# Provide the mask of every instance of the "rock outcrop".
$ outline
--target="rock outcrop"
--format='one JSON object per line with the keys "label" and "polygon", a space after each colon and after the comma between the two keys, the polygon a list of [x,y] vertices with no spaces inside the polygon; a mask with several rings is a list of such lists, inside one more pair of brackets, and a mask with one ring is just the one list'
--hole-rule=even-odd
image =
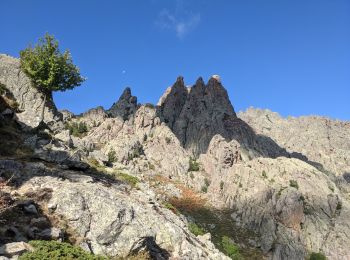
{"label": "rock outcrop", "polygon": [[335,174],[340,175],[346,174],[350,172],[350,122],[345,122],[317,116],[310,116],[282,118],[279,114],[270,111],[250,108],[244,112],[239,113],[239,117],[244,120],[259,134],[271,137],[279,145],[295,156],[302,155],[306,156],[309,161],[317,163],[319,169],[323,169]]}
{"label": "rock outcrop", "polygon": [[49,192],[48,200],[41,205],[45,211],[62,217],[74,232],[82,247],[96,254],[101,254],[113,257],[126,257],[130,254],[142,250],[148,250],[154,259],[169,259],[169,257],[181,259],[229,259],[215,248],[208,240],[204,241],[199,239],[189,232],[185,219],[178,216],[168,209],[164,208],[157,200],[155,194],[146,187],[138,190],[132,190],[125,184],[119,181],[107,181],[94,176],[87,176],[80,172],[68,171],[57,168],[48,167],[41,163],[26,163],[22,164],[11,161],[0,161],[0,175],[8,164],[12,164],[11,172],[15,181],[21,185],[17,192],[21,195],[34,194],[44,190]]}
{"label": "rock outcrop", "polygon": [[54,130],[61,128],[62,130],[62,125],[60,123],[62,116],[57,110],[55,105],[51,99],[45,99],[44,94],[43,94],[33,87],[30,80],[20,68],[20,63],[18,59],[6,55],[0,54],[0,83],[4,84],[7,89],[16,100],[19,106],[18,109],[21,112],[16,114],[19,122],[23,123],[23,126],[27,126],[33,128],[38,126],[41,121],[42,112],[44,111],[44,121],[48,126]]}
{"label": "rock outcrop", "polygon": [[130,88],[126,88],[123,92],[118,101],[112,105],[112,106],[107,112],[113,117],[119,117],[123,119],[124,120],[128,120],[135,112],[137,108],[137,98],[131,94],[131,90]]}

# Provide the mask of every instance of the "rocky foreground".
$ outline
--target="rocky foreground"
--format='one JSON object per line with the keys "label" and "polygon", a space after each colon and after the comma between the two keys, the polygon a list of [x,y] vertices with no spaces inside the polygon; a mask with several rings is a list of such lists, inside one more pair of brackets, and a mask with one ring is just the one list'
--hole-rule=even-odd
{"label": "rocky foreground", "polygon": [[[118,101],[107,110],[99,106],[80,115],[74,115],[67,110],[58,111],[52,101],[46,99],[32,86],[30,81],[20,70],[18,60],[5,55],[0,55],[0,82],[4,87],[0,102],[0,196],[0,255],[11,258],[33,249],[26,242],[33,240],[49,240],[66,241],[94,254],[117,259],[128,259],[146,251],[146,259],[263,259],[306,259],[313,253],[320,253],[330,259],[350,259],[350,123],[318,117],[285,118],[267,110],[250,109],[236,114],[219,77],[212,77],[206,85],[201,78],[190,88],[186,88],[182,77],[178,78],[172,87],[168,88],[157,104],[139,104],[129,88],[125,89]],[[229,253],[224,237],[239,248],[239,253]],[[39,121],[43,110],[44,122]]]}

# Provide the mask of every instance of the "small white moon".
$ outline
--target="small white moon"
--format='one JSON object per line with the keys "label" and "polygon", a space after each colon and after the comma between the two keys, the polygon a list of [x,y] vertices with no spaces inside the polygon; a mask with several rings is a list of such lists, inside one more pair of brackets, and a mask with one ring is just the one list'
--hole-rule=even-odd
{"label": "small white moon", "polygon": [[122,74],[126,74],[126,70],[124,70],[123,69]]}

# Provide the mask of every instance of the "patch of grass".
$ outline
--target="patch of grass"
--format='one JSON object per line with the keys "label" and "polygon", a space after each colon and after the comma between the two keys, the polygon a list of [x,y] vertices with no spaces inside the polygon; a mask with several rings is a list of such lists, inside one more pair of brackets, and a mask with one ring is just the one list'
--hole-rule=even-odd
{"label": "patch of grass", "polygon": [[240,256],[239,247],[227,236],[223,236],[222,239],[221,244],[222,242],[222,246],[224,253],[232,259],[243,259],[241,255]]}
{"label": "patch of grass", "polygon": [[126,182],[131,186],[133,187],[137,187],[136,186],[140,181],[137,177],[133,176],[130,175],[122,172],[119,172],[113,176],[117,177],[116,178]]}
{"label": "patch of grass", "polygon": [[196,236],[200,235],[204,235],[206,233],[204,229],[200,227],[195,223],[189,223],[189,229],[191,232],[192,233]]}
{"label": "patch of grass", "polygon": [[199,163],[195,160],[197,159],[191,157],[189,160],[189,167],[188,171],[199,171],[200,169]]}
{"label": "patch of grass", "polygon": [[290,180],[289,185],[291,187],[295,187],[293,188],[299,189],[299,186],[296,180]]}
{"label": "patch of grass", "polygon": [[262,172],[262,177],[265,179],[269,178],[267,176],[267,174],[265,170],[264,169]]}
{"label": "patch of grass", "polygon": [[175,207],[169,202],[165,201],[164,203],[163,201],[163,206],[168,209],[172,211],[173,213],[178,214],[179,214],[179,211],[175,208],[177,207]]}
{"label": "patch of grass", "polygon": [[312,252],[309,257],[308,259],[311,260],[327,260],[327,257],[323,254],[319,252],[319,253]]}
{"label": "patch of grass", "polygon": [[32,252],[28,252],[19,257],[20,260],[36,260],[40,259],[61,260],[68,260],[72,259],[85,260],[107,260],[107,258],[102,256],[93,255],[88,253],[79,247],[71,245],[67,243],[54,241],[46,241],[36,240],[28,242],[36,249]]}

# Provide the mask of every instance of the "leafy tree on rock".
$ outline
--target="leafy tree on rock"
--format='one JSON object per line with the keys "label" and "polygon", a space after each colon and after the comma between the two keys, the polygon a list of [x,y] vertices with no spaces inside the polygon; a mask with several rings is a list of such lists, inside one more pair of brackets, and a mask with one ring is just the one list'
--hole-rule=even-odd
{"label": "leafy tree on rock", "polygon": [[52,35],[46,34],[44,37],[39,39],[39,43],[33,47],[30,46],[20,52],[20,60],[21,68],[32,81],[34,86],[43,93],[46,94],[47,98],[52,98],[52,91],[64,91],[68,89],[72,89],[75,87],[80,85],[85,79],[80,74],[79,68],[75,65],[73,63],[70,52],[67,50],[63,53],[60,52],[57,40]]}

